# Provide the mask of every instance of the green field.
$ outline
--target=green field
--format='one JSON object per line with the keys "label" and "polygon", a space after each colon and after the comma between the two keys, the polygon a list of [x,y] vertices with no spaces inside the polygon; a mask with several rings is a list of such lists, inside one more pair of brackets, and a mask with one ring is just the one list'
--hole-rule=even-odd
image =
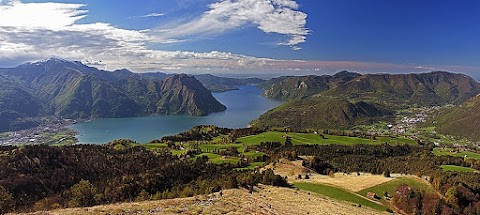
{"label": "green field", "polygon": [[384,211],[388,208],[387,207],[373,202],[361,197],[354,193],[352,193],[343,189],[330,186],[322,184],[317,184],[305,182],[299,182],[295,183],[295,187],[299,188],[299,189],[316,193],[325,196],[335,199],[349,202],[373,208],[377,210]]}
{"label": "green field", "polygon": [[461,172],[475,172],[479,170],[472,169],[474,168],[466,167],[451,165],[441,165],[442,170],[446,171]]}
{"label": "green field", "polygon": [[[256,145],[260,145],[261,142],[276,142],[285,143],[285,132],[264,132],[260,134],[238,138],[235,143],[225,143],[224,139],[225,135],[221,135],[208,142],[197,142],[183,143],[184,150],[171,150],[173,155],[180,155],[185,153],[190,149],[200,149],[204,153],[196,156],[206,155],[213,163],[237,163],[240,159],[240,157],[228,157],[222,158],[217,152],[233,147],[237,149],[240,154],[254,159],[266,154],[262,152],[251,151],[245,152],[245,149],[249,146]],[[416,141],[404,138],[400,138],[378,137],[377,140],[368,139],[353,137],[342,136],[324,135],[324,138],[318,134],[310,133],[287,133],[294,145],[302,145],[306,144],[311,145],[319,144],[317,145],[338,144],[344,145],[361,144],[382,144],[386,143],[393,144],[416,144]],[[167,147],[167,144],[163,143],[150,143],[146,144],[142,144],[146,149],[153,150],[159,150]],[[250,166],[240,169],[253,169],[264,164],[263,162],[254,162]]]}
{"label": "green field", "polygon": [[[310,133],[287,133],[287,136],[291,137],[292,143],[295,145],[302,145],[308,144],[312,145],[316,144],[320,145],[335,144],[345,145],[360,144],[370,144],[370,145],[387,143],[392,144],[409,144],[413,145],[418,144],[413,139],[400,138],[378,137],[377,140],[367,139],[355,137],[342,136],[324,135],[324,138],[318,134]],[[278,142],[285,143],[285,132],[265,132],[260,134],[244,137],[237,139],[237,142],[247,145],[252,145],[259,144],[262,142]]]}
{"label": "green field", "polygon": [[146,144],[141,144],[142,147],[143,145],[146,149],[151,150],[156,150],[168,147],[166,143],[148,143]]}
{"label": "green field", "polygon": [[372,192],[376,194],[377,196],[382,197],[383,197],[385,192],[386,192],[390,195],[391,195],[395,192],[397,187],[404,184],[408,185],[411,187],[415,187],[422,191],[429,192],[435,192],[431,186],[416,179],[411,177],[403,177],[399,178],[396,178],[390,181],[359,191],[358,194],[363,195],[361,196],[366,196],[368,192]]}
{"label": "green field", "polygon": [[197,155],[198,157],[203,156],[207,156],[212,163],[220,164],[223,163],[236,163],[241,159],[237,157],[228,157],[222,158],[222,156],[217,154],[209,153],[201,153],[203,154]]}
{"label": "green field", "polygon": [[264,163],[266,162],[251,162],[249,166],[242,168],[236,168],[236,170],[254,170],[256,166],[260,167],[266,164]]}
{"label": "green field", "polygon": [[453,150],[450,148],[434,148],[433,152],[435,155],[442,156],[450,156],[459,157],[463,157],[467,159],[480,159],[480,154],[468,151],[456,152],[450,152]]}

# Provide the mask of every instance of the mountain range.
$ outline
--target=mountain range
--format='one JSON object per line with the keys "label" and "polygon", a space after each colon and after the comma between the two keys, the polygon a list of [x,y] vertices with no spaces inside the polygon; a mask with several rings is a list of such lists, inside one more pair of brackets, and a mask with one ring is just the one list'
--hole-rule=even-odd
{"label": "mountain range", "polygon": [[223,111],[227,108],[213,97],[210,90],[206,89],[195,77],[183,74],[167,75],[163,73],[137,74],[124,69],[111,72],[96,69],[85,65],[77,61],[72,62],[57,58],[51,58],[46,60],[33,63],[26,63],[14,68],[0,69],[0,113],[2,130],[12,130],[12,122],[20,118],[53,115],[69,118],[96,118],[141,116],[155,114],[175,114],[206,115],[210,113]]}
{"label": "mountain range", "polygon": [[466,75],[446,72],[436,72],[413,74],[361,74],[343,71],[334,75],[291,77],[282,77],[270,80],[260,85],[265,91],[264,95],[270,98],[285,100],[291,100],[316,95],[366,100],[381,101],[386,104],[396,106],[401,105],[405,106],[414,105],[440,105],[450,103],[459,104],[480,93],[480,84],[470,77]]}
{"label": "mountain range", "polygon": [[459,104],[479,94],[480,90],[480,84],[476,82],[470,77],[463,74],[457,74],[445,72],[435,72],[415,74],[362,74],[343,71],[334,75],[310,76],[293,76],[274,78],[259,85],[264,89],[264,95],[269,98],[285,100],[285,104],[262,115],[253,125],[263,127],[291,127],[299,129],[328,129],[332,128],[347,129],[359,124],[371,123],[381,120],[390,120],[394,111],[410,107],[430,106],[434,105]]}

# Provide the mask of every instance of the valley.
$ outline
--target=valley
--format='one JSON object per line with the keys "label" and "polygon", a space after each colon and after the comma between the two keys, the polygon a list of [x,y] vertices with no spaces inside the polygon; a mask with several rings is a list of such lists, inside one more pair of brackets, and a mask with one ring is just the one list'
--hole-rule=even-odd
{"label": "valley", "polygon": [[[321,214],[348,208],[350,213],[365,214],[399,213],[410,214],[416,210],[429,211],[470,210],[480,199],[471,197],[466,203],[453,201],[450,192],[456,192],[456,198],[465,198],[477,192],[480,164],[478,143],[475,136],[448,132],[443,129],[467,118],[465,113],[477,109],[476,93],[480,92],[480,85],[467,76],[443,72],[402,75],[365,75],[343,71],[333,75],[276,78],[265,81],[257,79],[237,79],[203,75],[194,76],[157,73],[135,74],[125,70],[110,72],[97,70],[75,62],[67,62],[60,59],[51,59],[37,63],[19,66],[16,72],[3,71],[6,82],[3,99],[11,99],[12,93],[32,95],[26,99],[39,103],[37,112],[17,112],[9,123],[10,129],[16,120],[37,119],[39,126],[3,133],[0,137],[0,195],[6,196],[2,203],[6,211],[27,212],[48,210],[52,214],[70,213],[87,214],[116,211],[127,214],[140,213],[160,214],[177,213],[235,213],[259,210],[266,214],[287,213],[303,201],[305,213]],[[71,73],[75,78],[65,83],[82,83],[60,87],[45,87],[45,76],[55,79]],[[115,106],[115,101],[104,107],[96,105],[109,97],[124,95],[133,102],[131,107]],[[32,75],[28,68],[40,66],[43,76]],[[476,115],[468,115],[470,124],[475,124]],[[4,105],[6,114],[17,109]],[[86,79],[92,79],[87,88],[81,87]],[[55,100],[52,104],[42,102],[46,97]],[[27,84],[14,85],[20,80],[27,80]],[[42,88],[38,88],[36,81],[43,81]],[[47,176],[56,179],[46,184]],[[34,186],[39,190],[29,190],[25,188]],[[124,116],[122,111],[132,111]]]}

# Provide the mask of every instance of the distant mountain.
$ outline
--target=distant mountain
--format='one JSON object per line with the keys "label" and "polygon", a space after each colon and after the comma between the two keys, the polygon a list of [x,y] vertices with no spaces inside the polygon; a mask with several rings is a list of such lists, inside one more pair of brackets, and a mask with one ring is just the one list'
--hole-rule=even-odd
{"label": "distant mountain", "polygon": [[256,78],[244,78],[246,79],[231,78],[215,76],[210,74],[202,74],[200,75],[195,75],[195,79],[196,78],[208,89],[214,92],[222,92],[232,90],[237,90],[239,86],[246,85],[257,85],[263,82],[264,82],[264,80]]}
{"label": "distant mountain", "polygon": [[264,114],[257,120],[253,122],[253,126],[265,128],[281,128],[304,129],[349,129],[356,125],[364,124],[368,124],[382,120],[390,120],[393,116],[393,112],[375,104],[363,102],[351,102],[345,99],[339,98],[332,98],[310,97],[305,99],[290,101]]}
{"label": "distant mountain", "polygon": [[[223,92],[233,90],[238,90],[238,86],[249,85],[257,85],[265,81],[257,78],[246,78],[242,79],[238,78],[232,78],[215,76],[210,74],[201,74],[199,75],[193,75],[196,79],[202,83],[206,88],[213,92]],[[153,81],[161,81],[166,79],[166,78],[174,76],[176,74],[170,74],[159,72],[137,73],[133,73],[130,71],[125,69],[113,71],[113,75],[118,79],[126,79],[134,76]]]}
{"label": "distant mountain", "polygon": [[436,131],[445,134],[447,134],[459,137],[465,137],[474,141],[480,141],[480,131],[479,133],[480,125],[480,95],[478,95],[473,98],[467,101],[462,104],[450,109],[442,111],[433,118],[431,123],[436,127]]}
{"label": "distant mountain", "polygon": [[30,107],[26,110],[19,111],[18,116],[56,115],[68,118],[96,118],[140,116],[154,114],[179,114],[206,115],[213,112],[223,111],[227,108],[218,102],[206,88],[194,77],[185,75],[172,75],[163,80],[145,77],[126,70],[120,70],[113,72],[109,72],[86,66],[78,62],[72,62],[56,58],[52,58],[43,61],[24,64],[12,69],[0,69],[1,81],[7,83],[0,85],[0,92],[4,92],[0,104],[20,105]]}
{"label": "distant mountain", "polygon": [[342,72],[331,76],[327,75],[321,76],[285,77],[273,79],[264,83],[260,86],[265,90],[265,96],[276,99],[286,100],[297,99],[319,94],[332,97],[341,97],[350,99],[376,101],[382,101],[388,105],[440,105],[450,103],[458,104],[480,93],[480,84],[476,82],[470,77],[463,74],[457,74],[445,72],[436,72],[416,74],[369,74],[363,75],[355,73],[346,72]]}
{"label": "distant mountain", "polygon": [[269,98],[280,100],[286,100],[299,99],[314,95],[328,90],[335,87],[339,84],[347,82],[362,75],[361,74],[343,71],[332,76],[328,75],[317,76],[313,75],[307,76],[288,76],[284,77],[274,78],[259,85],[259,86],[265,90],[264,95]]}

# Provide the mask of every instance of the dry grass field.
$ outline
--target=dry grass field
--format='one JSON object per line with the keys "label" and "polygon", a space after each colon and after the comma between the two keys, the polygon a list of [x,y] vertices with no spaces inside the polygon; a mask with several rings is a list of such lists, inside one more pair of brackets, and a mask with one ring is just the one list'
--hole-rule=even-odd
{"label": "dry grass field", "polygon": [[313,214],[386,214],[366,207],[357,207],[348,203],[293,189],[273,187],[269,186],[261,186],[252,194],[248,193],[248,190],[240,189],[227,190],[223,192],[223,196],[220,198],[218,193],[207,196],[201,196],[177,199],[131,203],[126,203],[107,205],[85,208],[81,208],[65,209],[53,211],[32,213],[31,215],[58,215],[69,214],[82,215],[105,214],[233,214],[241,215],[246,214],[270,215]]}
{"label": "dry grass field", "polygon": [[314,183],[320,183],[327,184],[343,188],[352,192],[356,192],[390,181],[394,179],[393,177],[388,178],[381,175],[374,175],[370,174],[362,173],[358,176],[355,174],[351,174],[335,173],[333,178],[328,176],[316,174],[312,174],[312,175],[308,181]]}
{"label": "dry grass field", "polygon": [[359,177],[357,174],[351,174],[335,173],[335,176],[333,178],[329,176],[318,174],[311,170],[302,166],[302,161],[289,161],[285,159],[281,159],[273,164],[270,164],[264,167],[266,169],[273,169],[276,174],[284,176],[287,176],[290,182],[294,182],[305,181],[305,180],[301,179],[300,180],[296,179],[299,174],[303,176],[308,173],[310,178],[307,182],[327,184],[342,188],[353,192],[357,192],[380,184],[387,182],[394,179],[394,177],[388,178],[381,175],[374,175],[365,173],[361,173]]}

